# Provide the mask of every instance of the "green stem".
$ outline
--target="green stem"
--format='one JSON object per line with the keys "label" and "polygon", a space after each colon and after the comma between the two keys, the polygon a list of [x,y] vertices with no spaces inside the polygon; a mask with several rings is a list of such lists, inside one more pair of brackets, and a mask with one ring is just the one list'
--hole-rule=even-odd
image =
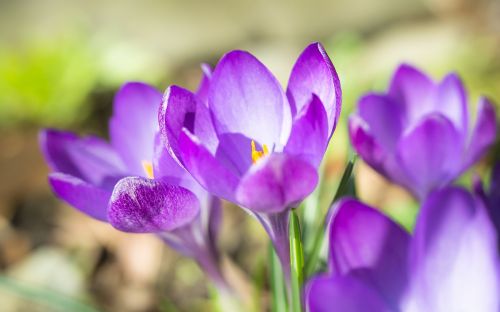
{"label": "green stem", "polygon": [[269,244],[269,252],[268,250],[270,267],[272,296],[271,300],[273,312],[287,312],[286,286],[284,280],[283,269],[282,271],[280,260],[277,255],[272,244]]}
{"label": "green stem", "polygon": [[[316,268],[319,258],[325,236],[325,232],[328,221],[326,215],[323,219],[322,224],[318,229],[315,234],[312,250],[307,262],[305,266],[305,272],[306,276],[311,276],[314,272]],[[348,193],[350,181],[356,160],[356,155],[354,155],[349,161],[345,169],[338,187],[330,206],[335,202],[341,197]]]}
{"label": "green stem", "polygon": [[301,291],[303,280],[303,271],[304,265],[302,244],[299,219],[295,211],[296,210],[292,210],[290,217],[290,226],[289,230],[290,234],[290,248],[291,290],[290,297],[291,307],[291,311],[296,312],[302,312],[302,304]]}

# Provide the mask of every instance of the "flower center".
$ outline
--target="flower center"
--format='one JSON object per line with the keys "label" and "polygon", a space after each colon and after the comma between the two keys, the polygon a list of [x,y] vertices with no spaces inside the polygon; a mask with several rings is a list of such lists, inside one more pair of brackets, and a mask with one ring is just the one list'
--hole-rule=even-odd
{"label": "flower center", "polygon": [[257,163],[257,161],[266,155],[270,154],[269,153],[268,149],[266,144],[263,144],[262,147],[262,151],[257,151],[256,147],[255,142],[253,139],[251,142],[251,154],[252,162],[253,164]]}
{"label": "flower center", "polygon": [[152,162],[144,160],[141,163],[144,171],[146,175],[149,179],[154,179],[153,167]]}

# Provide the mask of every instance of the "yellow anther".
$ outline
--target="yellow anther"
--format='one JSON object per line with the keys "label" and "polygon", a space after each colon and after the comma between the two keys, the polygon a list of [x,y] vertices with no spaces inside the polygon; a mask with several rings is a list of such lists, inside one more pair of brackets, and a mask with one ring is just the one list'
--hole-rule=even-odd
{"label": "yellow anther", "polygon": [[269,154],[269,152],[266,144],[263,144],[262,147],[262,151],[257,151],[256,148],[255,142],[253,139],[251,142],[251,153],[252,163],[254,164],[261,158]]}
{"label": "yellow anther", "polygon": [[141,163],[144,171],[149,179],[154,179],[153,167],[152,162],[143,160]]}

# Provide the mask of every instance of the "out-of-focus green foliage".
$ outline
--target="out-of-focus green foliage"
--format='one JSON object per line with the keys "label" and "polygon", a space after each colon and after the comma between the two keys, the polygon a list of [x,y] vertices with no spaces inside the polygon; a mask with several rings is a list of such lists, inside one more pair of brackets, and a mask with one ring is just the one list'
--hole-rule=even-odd
{"label": "out-of-focus green foliage", "polygon": [[19,122],[63,126],[72,124],[86,113],[85,100],[95,85],[98,75],[98,69],[95,56],[88,42],[81,36],[68,36],[61,39],[56,39],[26,43],[21,46],[6,46],[0,47],[0,125],[7,125]]}

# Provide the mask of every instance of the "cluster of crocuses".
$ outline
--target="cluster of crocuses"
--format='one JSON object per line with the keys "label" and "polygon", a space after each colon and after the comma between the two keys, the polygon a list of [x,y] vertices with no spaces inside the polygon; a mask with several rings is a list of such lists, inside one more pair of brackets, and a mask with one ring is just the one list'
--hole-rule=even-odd
{"label": "cluster of crocuses", "polygon": [[[137,233],[154,233],[179,252],[195,260],[219,289],[229,289],[220,267],[220,254],[215,246],[221,213],[221,199],[234,203],[259,220],[269,235],[283,268],[285,279],[290,279],[290,213],[317,187],[319,167],[339,119],[342,97],[339,79],[330,58],[319,43],[312,43],[302,52],[292,69],[286,92],[267,68],[247,51],[232,51],[223,56],[213,70],[203,65],[203,78],[197,91],[193,92],[177,86],[169,86],[163,96],[155,89],[143,83],[127,83],[116,94],[110,126],[110,143],[95,137],[81,138],[71,133],[44,129],[40,137],[43,152],[52,170],[49,181],[56,195],[79,210],[122,231]],[[494,107],[487,99],[480,99],[475,125],[471,127],[465,90],[459,78],[453,73],[436,83],[414,68],[403,64],[396,72],[387,93],[371,93],[360,99],[357,111],[349,118],[349,131],[353,146],[363,160],[382,175],[410,191],[421,204],[414,232],[409,233],[380,212],[352,198],[344,198],[334,204],[325,234],[329,239],[329,273],[321,273],[310,279],[299,293],[289,292],[288,296],[304,296],[298,302],[310,311],[452,311],[500,312],[500,268],[498,235],[500,228],[500,165],[495,169],[488,191],[477,178],[473,193],[450,184],[482,157],[495,141],[497,128]]]}

